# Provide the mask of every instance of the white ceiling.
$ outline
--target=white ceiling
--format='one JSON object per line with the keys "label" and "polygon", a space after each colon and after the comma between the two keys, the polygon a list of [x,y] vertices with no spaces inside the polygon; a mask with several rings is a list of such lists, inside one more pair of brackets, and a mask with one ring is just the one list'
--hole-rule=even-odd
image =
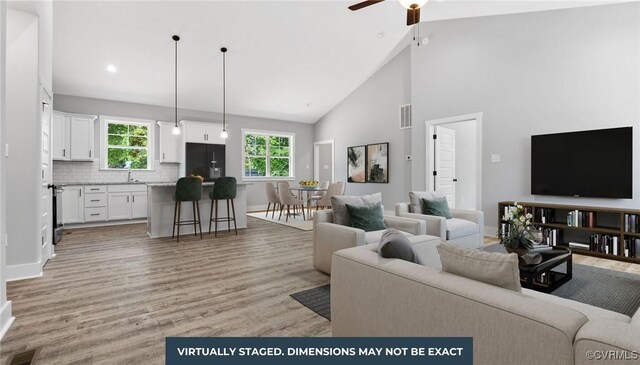
{"label": "white ceiling", "polygon": [[[227,113],[310,123],[315,122],[380,68],[410,29],[405,24],[405,9],[396,1],[392,0],[355,12],[348,11],[347,6],[358,1],[194,1],[56,1],[54,5],[54,52],[53,85],[55,93],[156,105],[173,106],[173,33],[183,37],[179,44],[179,108],[222,112],[222,58],[219,48],[227,45]],[[544,10],[605,3],[590,1],[479,1],[431,0],[422,11],[422,21]],[[108,64],[114,64],[118,70],[114,75],[105,71]]]}

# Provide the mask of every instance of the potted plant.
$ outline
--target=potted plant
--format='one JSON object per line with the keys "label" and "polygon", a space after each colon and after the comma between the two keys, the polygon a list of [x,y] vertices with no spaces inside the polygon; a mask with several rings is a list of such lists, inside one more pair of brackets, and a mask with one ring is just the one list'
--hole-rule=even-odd
{"label": "potted plant", "polygon": [[525,211],[524,207],[516,202],[515,204],[508,209],[507,215],[503,217],[506,222],[506,229],[500,229],[497,236],[500,240],[501,244],[503,244],[508,252],[514,252],[521,256],[528,252],[529,249],[533,247],[533,242],[535,239],[535,233],[537,230],[532,223],[532,214]]}

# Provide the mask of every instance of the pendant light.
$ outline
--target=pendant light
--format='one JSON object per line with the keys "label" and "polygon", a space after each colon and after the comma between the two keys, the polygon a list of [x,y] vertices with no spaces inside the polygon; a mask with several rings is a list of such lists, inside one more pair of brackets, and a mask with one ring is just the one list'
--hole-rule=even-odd
{"label": "pendant light", "polygon": [[178,125],[178,106],[177,102],[178,98],[178,72],[177,68],[178,68],[177,64],[178,60],[178,42],[181,38],[177,35],[173,35],[172,38],[175,43],[175,125],[172,131],[172,135],[181,135],[181,129]]}
{"label": "pendant light", "polygon": [[223,57],[223,129],[220,135],[221,138],[226,139],[229,137],[228,133],[226,129],[226,56],[227,48],[222,46],[221,50]]}

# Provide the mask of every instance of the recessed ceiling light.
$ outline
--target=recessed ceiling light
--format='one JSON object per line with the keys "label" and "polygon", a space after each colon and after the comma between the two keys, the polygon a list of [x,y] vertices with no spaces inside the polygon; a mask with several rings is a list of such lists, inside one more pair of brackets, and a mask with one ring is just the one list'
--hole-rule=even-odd
{"label": "recessed ceiling light", "polygon": [[114,65],[110,64],[107,67],[107,71],[111,73],[115,73],[117,70],[117,69]]}
{"label": "recessed ceiling light", "polygon": [[307,103],[306,106],[309,107],[313,104],[311,103]]}
{"label": "recessed ceiling light", "polygon": [[383,38],[385,35],[385,33],[383,32],[381,32],[377,34],[377,38]]}

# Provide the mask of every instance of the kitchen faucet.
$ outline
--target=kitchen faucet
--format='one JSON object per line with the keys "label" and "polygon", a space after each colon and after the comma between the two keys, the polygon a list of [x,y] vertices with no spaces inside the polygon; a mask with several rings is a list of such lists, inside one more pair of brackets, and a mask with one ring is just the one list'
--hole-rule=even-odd
{"label": "kitchen faucet", "polygon": [[126,169],[127,167],[128,172],[127,179],[127,183],[130,183],[132,181],[131,176],[131,167],[132,161],[126,161],[125,164]]}

